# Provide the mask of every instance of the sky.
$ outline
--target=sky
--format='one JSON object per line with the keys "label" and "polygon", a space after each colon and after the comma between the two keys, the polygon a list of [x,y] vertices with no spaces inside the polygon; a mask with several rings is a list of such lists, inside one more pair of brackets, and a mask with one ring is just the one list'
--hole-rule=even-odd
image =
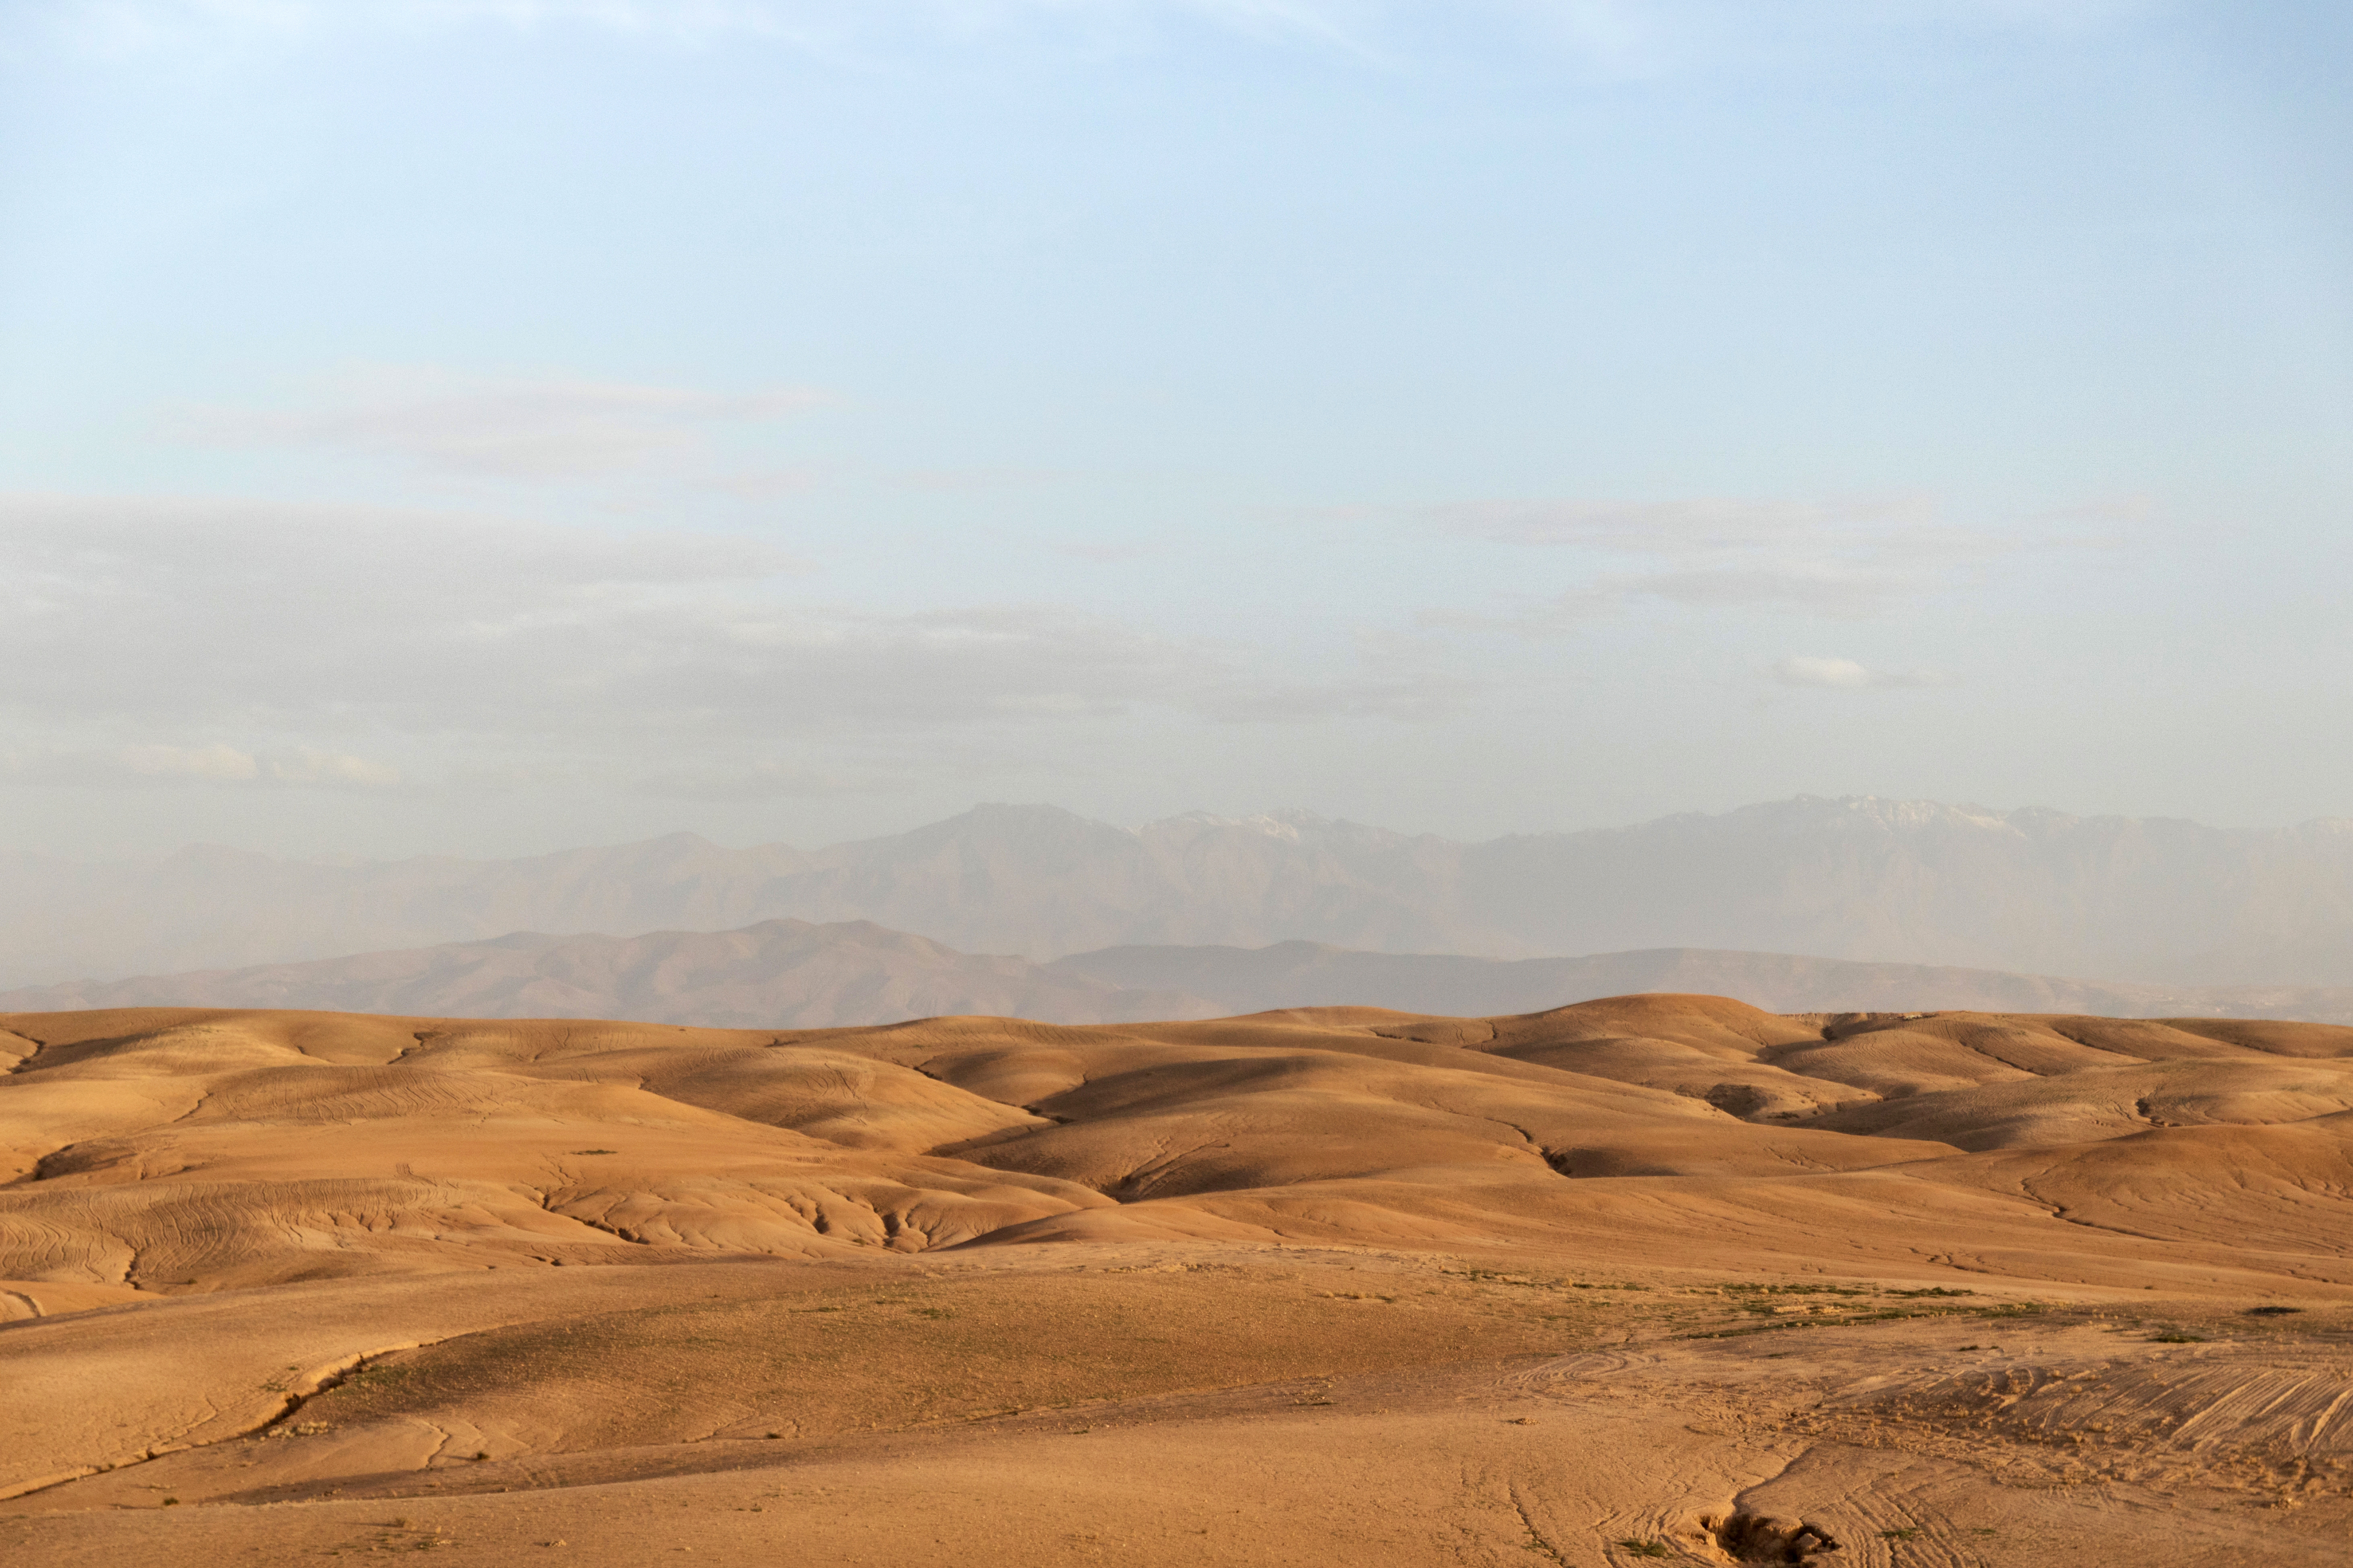
{"label": "sky", "polygon": [[300,856],[511,855],[691,829],[727,843],[819,843],[895,831],[987,801],[1047,801],[1114,822],[1288,807],[1460,837],[1600,826],[1803,794],[1862,794],[2272,826],[2353,811],[2353,18],[2341,4],[2052,0],[0,0],[0,846],[101,858],[208,841]]}

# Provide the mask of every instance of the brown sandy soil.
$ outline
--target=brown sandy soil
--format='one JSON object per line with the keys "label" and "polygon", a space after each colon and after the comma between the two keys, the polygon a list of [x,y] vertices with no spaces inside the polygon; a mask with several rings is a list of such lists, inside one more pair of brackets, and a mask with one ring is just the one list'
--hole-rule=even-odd
{"label": "brown sandy soil", "polygon": [[460,1562],[919,1563],[2339,1563],[2353,1507],[2353,1030],[2296,1024],[1992,1016],[1784,1017],[1710,997],[1642,995],[1495,1020],[1330,1009],[1198,1023],[1063,1028],[977,1017],[812,1033],[174,1010],[0,1016],[0,1561],[35,1564],[258,1563],[428,1549]]}

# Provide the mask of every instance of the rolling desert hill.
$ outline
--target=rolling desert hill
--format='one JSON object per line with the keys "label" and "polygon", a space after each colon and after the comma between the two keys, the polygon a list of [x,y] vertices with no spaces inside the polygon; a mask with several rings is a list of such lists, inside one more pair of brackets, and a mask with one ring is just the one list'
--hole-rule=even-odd
{"label": "rolling desert hill", "polygon": [[189,1565],[428,1550],[455,1563],[702,1560],[1077,1564],[1683,1563],[2314,1564],[2341,1561],[2353,1482],[2353,1029],[2295,1023],[1963,1013],[1787,1016],[1715,996],[1641,994],[1493,1018],[1344,1007],[1077,1028],[983,1016],[807,1032],[188,1008],[0,1015],[0,1524],[12,1563]]}
{"label": "rolling desert hill", "polygon": [[1868,1012],[1923,1008],[2277,1018],[2353,1024],[2353,989],[2173,987],[2113,984],[1994,972],[1683,949],[1531,960],[1366,952],[1296,941],[1266,947],[1125,947],[1072,955],[1041,965],[1016,956],[964,954],[929,940],[860,921],[819,925],[779,919],[725,932],[662,931],[637,937],[512,934],[491,941],[248,968],[0,991],[0,1010],[50,1011],[159,1006],[196,1006],[487,1017],[630,1019],[704,1026],[793,1029],[886,1024],[938,1015],[988,1014],[1071,1025],[1214,1017],[1280,1009],[1360,1004],[1418,1013],[1478,1016],[1542,1010],[1590,998],[1644,991],[1721,993],[1779,1012]]}
{"label": "rolling desert hill", "polygon": [[877,922],[968,952],[1017,953],[1039,962],[1113,946],[1261,946],[1295,940],[1377,952],[1518,957],[1670,948],[1815,953],[1831,959],[2097,976],[2158,985],[2353,986],[2353,822],[2320,821],[2277,832],[2237,832],[2188,823],[1879,800],[1800,798],[1713,816],[1683,815],[1625,828],[1518,836],[1472,845],[1290,813],[1230,821],[1194,814],[1125,830],[1047,806],[988,806],[905,834],[805,852],[779,845],[728,849],[690,835],[505,861],[427,858],[330,866],[204,847],[153,860],[95,866],[20,852],[0,858],[10,897],[0,912],[0,986],[254,965],[495,938],[519,930],[563,933],[726,930],[772,919]]}

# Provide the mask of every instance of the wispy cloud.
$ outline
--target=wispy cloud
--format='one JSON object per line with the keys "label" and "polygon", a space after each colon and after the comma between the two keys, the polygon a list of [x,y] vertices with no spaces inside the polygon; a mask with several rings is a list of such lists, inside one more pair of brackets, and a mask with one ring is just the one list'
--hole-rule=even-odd
{"label": "wispy cloud", "polygon": [[223,742],[194,747],[147,742],[103,751],[57,750],[10,759],[0,773],[22,782],[70,784],[193,784],[361,790],[392,790],[403,783],[398,768],[356,755],[303,748],[276,753],[249,752]]}
{"label": "wispy cloud", "polygon": [[638,793],[662,798],[703,801],[750,801],[777,799],[821,799],[883,793],[906,786],[912,780],[904,773],[895,775],[822,768],[765,759],[748,763],[712,762],[658,771],[637,781]]}
{"label": "wispy cloud", "polygon": [[1209,717],[1234,722],[1279,723],[1335,718],[1375,717],[1416,721],[1438,720],[1459,711],[1482,689],[1480,682],[1441,672],[1432,671],[1320,682],[1242,678],[1208,684],[1196,699],[1197,709]]}
{"label": "wispy cloud", "polygon": [[380,510],[16,500],[0,507],[0,713],[29,735],[104,731],[132,740],[164,731],[227,736],[228,746],[117,752],[113,765],[163,776],[328,784],[377,782],[332,738],[364,733],[483,751],[675,757],[655,772],[677,790],[798,787],[784,773],[727,783],[697,772],[701,760],[802,740],[843,743],[984,729],[1007,733],[1159,709],[1225,721],[1433,716],[1456,695],[1447,684],[1384,670],[1332,676],[1264,667],[1256,650],[1164,635],[1115,617],[1054,605],[992,604],[888,610],[828,603],[800,593],[790,559],[755,539],[682,532],[617,533],[515,521]]}
{"label": "wispy cloud", "polygon": [[[2112,25],[2147,10],[2155,0],[1797,0],[1765,7],[1745,0],[63,0],[26,12],[88,45],[116,51],[167,47],[224,36],[296,37],[361,27],[417,32],[491,28],[526,34],[580,28],[660,44],[699,46],[733,38],[759,39],[822,55],[852,55],[892,38],[963,45],[1035,29],[1130,38],[1172,24],[1208,26],[1241,37],[1307,44],[1364,58],[1398,60],[1414,37],[1468,22],[1511,27],[1609,71],[1647,75],[1704,59],[1785,48],[1792,40],[1834,46],[1859,34],[1900,29],[1989,29],[2066,36]],[[23,32],[28,18],[21,16],[0,30]]]}
{"label": "wispy cloud", "polygon": [[1650,502],[1580,500],[1484,500],[1446,503],[1421,510],[1421,520],[1450,533],[1499,542],[1537,546],[1585,546],[1633,553],[1676,554],[1810,542],[1848,535],[1859,529],[1928,527],[1934,523],[1934,503],[1922,496],[1903,496],[1827,502],[1704,497]]}
{"label": "wispy cloud", "polygon": [[1851,659],[1810,656],[1792,656],[1778,661],[1773,667],[1774,677],[1784,685],[1840,689],[1861,689],[1877,688],[1915,688],[1943,684],[1945,679],[1930,671],[1877,669]]}
{"label": "wispy cloud", "polygon": [[1034,489],[1055,484],[1066,476],[1053,469],[1009,467],[967,467],[912,469],[894,477],[897,484],[908,489],[936,493],[956,494]]}
{"label": "wispy cloud", "polygon": [[1170,20],[1207,25],[1244,36],[1305,38],[1353,49],[1356,31],[1403,7],[1368,0],[908,0],[882,6],[862,0],[67,0],[50,8],[50,19],[84,43],[116,51],[167,47],[225,35],[296,37],[361,27],[415,32],[491,28],[522,34],[581,28],[654,43],[701,45],[735,37],[765,40],[820,54],[842,53],[893,37],[965,43],[1034,26],[1124,33]]}
{"label": "wispy cloud", "polygon": [[1511,618],[1527,629],[1564,629],[1641,601],[1660,601],[1696,607],[1772,606],[1830,616],[1858,616],[1970,582],[1993,560],[2021,548],[2010,536],[1942,524],[1926,498],[1907,496],[1832,502],[1708,498],[1637,503],[1586,500],[1481,500],[1429,507],[1409,515],[1419,526],[1462,538],[1558,553],[1574,561],[1563,573],[1578,580],[1554,599],[1521,606]]}
{"label": "wispy cloud", "polygon": [[1050,546],[1056,553],[1103,565],[1125,564],[1162,553],[1165,547],[1152,542],[1124,541],[1103,542],[1099,541],[1071,540],[1058,542]]}
{"label": "wispy cloud", "polygon": [[590,381],[488,381],[430,372],[375,373],[330,393],[320,406],[288,410],[206,408],[188,411],[177,422],[183,435],[217,444],[279,446],[356,453],[449,475],[520,479],[569,479],[607,474],[704,450],[715,428],[777,419],[824,403],[826,395],[803,387],[736,394]]}

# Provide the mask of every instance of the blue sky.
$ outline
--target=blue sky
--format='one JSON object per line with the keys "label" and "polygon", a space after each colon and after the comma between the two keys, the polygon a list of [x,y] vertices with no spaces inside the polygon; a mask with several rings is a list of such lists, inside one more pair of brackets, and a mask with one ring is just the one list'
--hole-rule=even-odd
{"label": "blue sky", "polygon": [[654,0],[14,0],[0,9],[0,784],[9,842],[100,855],[213,839],[294,853],[516,852],[691,827],[733,843],[881,833],[990,799],[1046,799],[1116,820],[1287,805],[1461,836],[1616,822],[1793,794],[1872,793],[2265,825],[2351,814],[2353,502],[2353,21],[2341,7],[2073,0],[1482,3]]}

